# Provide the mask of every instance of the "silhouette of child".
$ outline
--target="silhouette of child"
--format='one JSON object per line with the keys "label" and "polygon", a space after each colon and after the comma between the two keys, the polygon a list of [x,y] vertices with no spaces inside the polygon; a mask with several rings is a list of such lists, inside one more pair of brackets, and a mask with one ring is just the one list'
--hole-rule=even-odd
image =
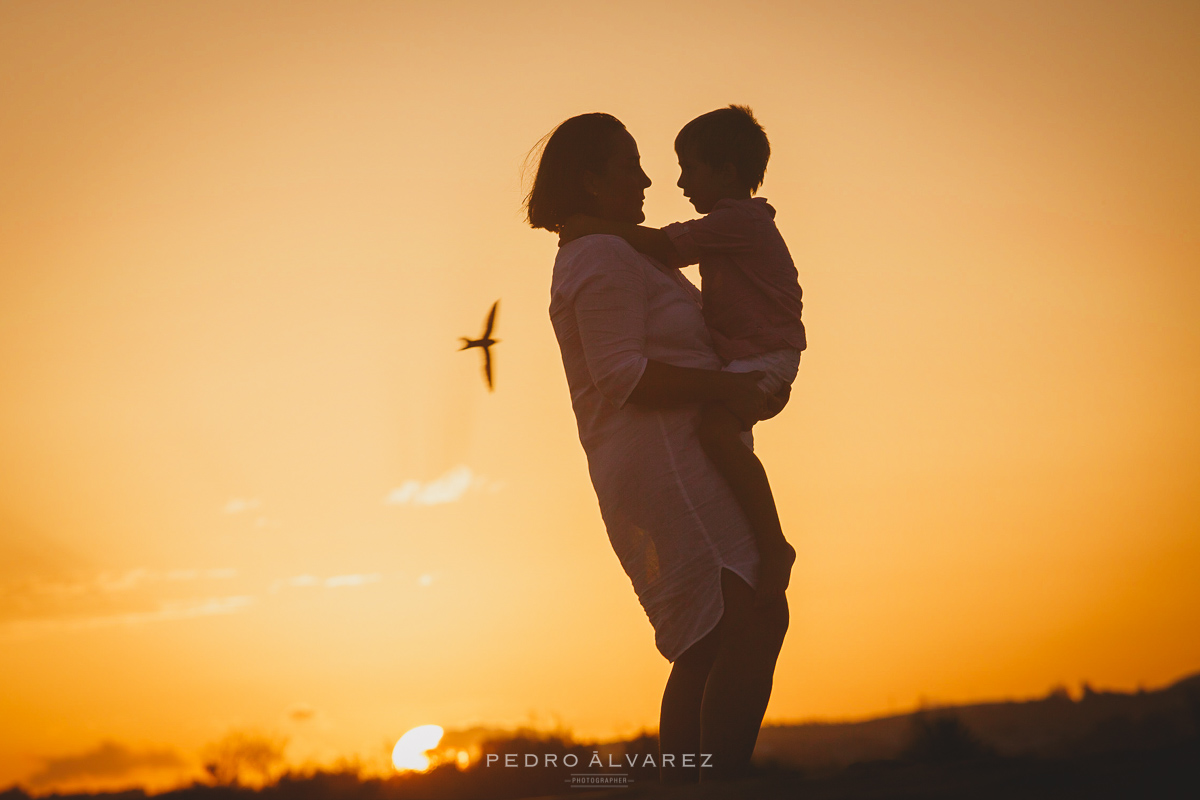
{"label": "silhouette of child", "polygon": [[[636,249],[673,268],[699,263],[704,319],[727,372],[764,372],[759,388],[768,396],[793,383],[807,338],[801,318],[802,294],[795,265],[774,221],[775,210],[762,198],[752,197],[762,183],[770,151],[768,138],[748,107],[732,105],[692,119],[679,133],[674,143],[681,171],[677,184],[703,218],[668,225],[660,229],[580,215],[570,217],[560,233],[560,245],[587,234],[619,235]],[[765,605],[787,588],[796,552],[784,537],[765,470],[753,452],[750,428],[762,415],[755,409],[714,404],[704,407],[699,434],[706,453],[729,484],[750,522],[760,554],[760,574],[755,603]]]}

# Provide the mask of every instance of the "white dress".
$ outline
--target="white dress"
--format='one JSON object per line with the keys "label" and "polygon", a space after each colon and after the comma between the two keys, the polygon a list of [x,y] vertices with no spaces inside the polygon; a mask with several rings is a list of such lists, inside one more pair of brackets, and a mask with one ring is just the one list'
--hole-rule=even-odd
{"label": "white dress", "polygon": [[552,278],[550,314],[560,348],[578,428],[609,539],[653,627],[657,648],[671,662],[713,629],[723,614],[720,569],[727,566],[753,587],[757,584],[759,557],[747,519],[728,486],[702,450],[696,431],[701,411],[696,403],[658,410],[625,402],[643,374],[648,358],[677,366],[718,370],[722,367],[701,314],[699,292],[679,272],[662,268],[617,236],[596,235],[580,238],[559,249]]}

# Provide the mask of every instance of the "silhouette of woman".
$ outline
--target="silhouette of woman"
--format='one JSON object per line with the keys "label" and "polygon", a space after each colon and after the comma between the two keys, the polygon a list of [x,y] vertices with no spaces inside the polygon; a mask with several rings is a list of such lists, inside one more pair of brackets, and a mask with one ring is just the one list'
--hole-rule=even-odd
{"label": "silhouette of woman", "polygon": [[[561,246],[553,269],[550,314],[560,347],[578,427],[609,539],[654,629],[657,648],[673,665],[662,699],[659,733],[661,780],[668,782],[739,778],[746,774],[771,691],[775,663],[789,622],[786,598],[761,608],[753,604],[760,560],[748,522],[727,484],[704,455],[697,432],[702,402],[724,402],[744,411],[746,418],[761,419],[779,412],[787,398],[764,398],[756,386],[763,373],[723,373],[700,309],[699,291],[676,270],[669,270],[614,236],[592,235]],[[557,232],[572,214],[585,213],[611,220],[641,223],[645,188],[652,183],[641,168],[637,144],[617,118],[599,113],[576,116],[560,124],[547,139],[525,207],[531,226]]]}

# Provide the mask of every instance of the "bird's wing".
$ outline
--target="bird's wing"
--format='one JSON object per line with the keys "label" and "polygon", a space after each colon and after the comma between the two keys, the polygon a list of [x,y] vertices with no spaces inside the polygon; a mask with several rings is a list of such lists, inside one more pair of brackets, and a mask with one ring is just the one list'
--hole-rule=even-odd
{"label": "bird's wing", "polygon": [[488,386],[490,391],[494,390],[493,381],[493,376],[492,361],[490,347],[483,347],[484,361],[484,371]]}
{"label": "bird's wing", "polygon": [[497,300],[493,305],[488,316],[484,333],[482,338],[490,338],[493,328],[496,316],[499,301]]}

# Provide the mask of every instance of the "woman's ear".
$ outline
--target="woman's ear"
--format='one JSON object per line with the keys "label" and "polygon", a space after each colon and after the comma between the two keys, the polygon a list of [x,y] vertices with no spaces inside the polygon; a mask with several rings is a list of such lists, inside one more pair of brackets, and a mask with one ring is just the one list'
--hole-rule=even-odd
{"label": "woman's ear", "polygon": [[582,174],[582,181],[585,192],[589,197],[594,198],[598,196],[597,180],[597,176],[592,172],[585,170]]}

